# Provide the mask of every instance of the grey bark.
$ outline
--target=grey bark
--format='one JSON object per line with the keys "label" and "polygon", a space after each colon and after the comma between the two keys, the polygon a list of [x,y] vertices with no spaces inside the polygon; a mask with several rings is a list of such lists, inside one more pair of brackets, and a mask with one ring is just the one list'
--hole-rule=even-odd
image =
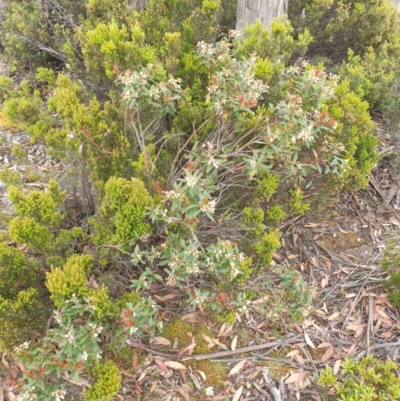
{"label": "grey bark", "polygon": [[287,12],[289,0],[238,0],[237,17],[236,29],[242,34],[244,33],[244,26],[255,23],[258,18],[265,27],[269,27],[273,19],[281,16]]}
{"label": "grey bark", "polygon": [[392,2],[399,10],[400,12],[400,0],[392,0]]}

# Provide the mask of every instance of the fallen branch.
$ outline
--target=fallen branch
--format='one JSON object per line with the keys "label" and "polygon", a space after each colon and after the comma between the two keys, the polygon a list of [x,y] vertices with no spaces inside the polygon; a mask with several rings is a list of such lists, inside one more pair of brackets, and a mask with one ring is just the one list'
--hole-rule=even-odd
{"label": "fallen branch", "polygon": [[163,353],[146,346],[138,342],[128,340],[127,343],[130,347],[144,350],[154,355],[162,356],[168,358],[172,358],[186,360],[204,360],[224,357],[238,354],[247,353],[258,350],[275,347],[297,342],[302,341],[302,336],[297,336],[283,341],[278,341],[272,342],[240,348],[235,350],[221,351],[208,354],[204,354],[189,356],[178,356],[172,353]]}

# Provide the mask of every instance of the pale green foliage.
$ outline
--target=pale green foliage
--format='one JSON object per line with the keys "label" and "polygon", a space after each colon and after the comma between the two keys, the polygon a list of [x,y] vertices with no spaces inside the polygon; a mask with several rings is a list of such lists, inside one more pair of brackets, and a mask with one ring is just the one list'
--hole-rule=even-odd
{"label": "pale green foliage", "polygon": [[151,230],[150,226],[145,220],[146,212],[146,208],[152,204],[152,200],[144,185],[140,180],[133,178],[130,180],[112,177],[105,185],[104,190],[105,194],[101,204],[99,216],[93,219],[91,223],[95,231],[92,236],[93,242],[98,245],[105,244],[119,244],[124,247],[128,241],[136,241],[143,235],[150,234]]}
{"label": "pale green foliage", "polygon": [[357,362],[347,358],[342,365],[342,370],[341,374],[338,378],[333,375],[332,369],[328,367],[320,376],[320,383],[326,386],[336,386],[336,393],[340,400],[347,401],[367,400],[376,401],[389,401],[399,399],[400,395],[400,380],[397,374],[397,365],[391,361],[382,362],[370,355]]}

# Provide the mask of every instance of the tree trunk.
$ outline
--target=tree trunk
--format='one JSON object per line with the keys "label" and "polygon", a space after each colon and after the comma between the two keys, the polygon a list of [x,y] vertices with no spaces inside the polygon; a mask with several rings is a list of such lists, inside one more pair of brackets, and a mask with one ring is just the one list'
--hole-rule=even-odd
{"label": "tree trunk", "polygon": [[392,0],[392,2],[399,10],[400,12],[400,0]]}
{"label": "tree trunk", "polygon": [[286,13],[289,0],[238,0],[237,17],[236,29],[242,34],[244,33],[244,26],[255,23],[258,18],[265,27],[269,27],[272,20]]}

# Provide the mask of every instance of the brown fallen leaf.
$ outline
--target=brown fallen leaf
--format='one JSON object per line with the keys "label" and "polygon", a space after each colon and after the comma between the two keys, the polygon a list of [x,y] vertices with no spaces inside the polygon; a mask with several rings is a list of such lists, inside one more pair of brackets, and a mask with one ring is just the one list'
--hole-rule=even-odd
{"label": "brown fallen leaf", "polygon": [[285,384],[290,384],[295,383],[298,378],[300,374],[301,373],[297,372],[292,374],[285,380]]}
{"label": "brown fallen leaf", "polygon": [[229,377],[238,373],[243,369],[247,362],[246,358],[235,365],[229,372],[228,377]]}
{"label": "brown fallen leaf", "polygon": [[154,299],[155,298],[160,301],[163,302],[169,300],[171,300],[177,297],[178,294],[172,293],[168,294],[164,295],[166,296],[160,296],[154,295]]}
{"label": "brown fallen leaf", "polygon": [[182,364],[178,362],[174,361],[167,361],[163,363],[166,364],[164,365],[172,369],[177,370],[186,370],[187,368]]}
{"label": "brown fallen leaf", "polygon": [[320,361],[323,362],[327,362],[332,356],[334,352],[334,348],[333,347],[329,347],[325,352],[321,358]]}
{"label": "brown fallen leaf", "polygon": [[179,351],[178,356],[180,356],[187,352],[188,352],[189,355],[191,355],[191,351],[193,351],[197,344],[198,343],[193,343],[189,345]]}
{"label": "brown fallen leaf", "polygon": [[189,373],[190,376],[195,386],[198,390],[202,390],[200,389],[202,388],[200,383],[198,379],[193,373]]}
{"label": "brown fallen leaf", "polygon": [[167,339],[163,337],[154,337],[154,343],[157,345],[163,345],[167,346],[171,345],[171,342]]}
{"label": "brown fallen leaf", "polygon": [[333,369],[333,374],[336,375],[339,371],[342,361],[343,360],[339,359],[335,362]]}
{"label": "brown fallen leaf", "polygon": [[190,323],[199,323],[199,321],[196,313],[188,313],[190,314],[183,315],[181,318],[182,321]]}
{"label": "brown fallen leaf", "polygon": [[330,321],[332,321],[336,319],[340,316],[340,312],[335,312],[337,313],[334,313],[327,318]]}
{"label": "brown fallen leaf", "polygon": [[324,348],[331,347],[332,345],[332,344],[328,342],[324,342],[320,344],[319,344],[317,348],[319,349]]}

